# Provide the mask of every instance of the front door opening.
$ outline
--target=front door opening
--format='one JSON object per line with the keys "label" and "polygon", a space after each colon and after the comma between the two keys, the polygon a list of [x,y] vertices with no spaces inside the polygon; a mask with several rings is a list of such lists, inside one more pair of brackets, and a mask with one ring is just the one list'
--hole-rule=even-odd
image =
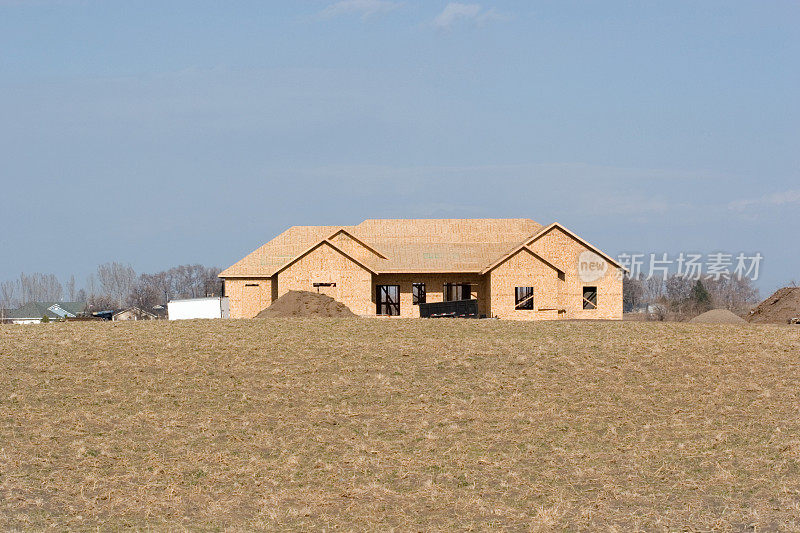
{"label": "front door opening", "polygon": [[377,285],[376,290],[376,300],[377,314],[387,316],[400,316],[400,304],[399,295],[400,297],[399,285]]}

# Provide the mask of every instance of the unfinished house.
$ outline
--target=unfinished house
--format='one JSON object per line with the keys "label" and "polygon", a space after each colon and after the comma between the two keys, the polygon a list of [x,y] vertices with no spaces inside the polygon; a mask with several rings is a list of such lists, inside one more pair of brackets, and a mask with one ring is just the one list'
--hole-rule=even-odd
{"label": "unfinished house", "polygon": [[293,226],[222,272],[231,318],[252,318],[289,290],[324,293],[345,304],[357,315],[367,316],[419,317],[419,303],[477,299],[480,315],[519,320],[584,319],[620,319],[622,315],[622,268],[615,260],[559,224],[542,225],[530,219],[371,219],[354,226]]}

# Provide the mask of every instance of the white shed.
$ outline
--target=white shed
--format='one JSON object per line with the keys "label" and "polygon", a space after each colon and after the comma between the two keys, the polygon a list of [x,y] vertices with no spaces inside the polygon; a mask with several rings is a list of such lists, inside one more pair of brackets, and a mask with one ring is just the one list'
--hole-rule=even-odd
{"label": "white shed", "polygon": [[195,319],[203,319],[230,318],[229,301],[227,297],[207,297],[201,298],[172,300],[168,302],[168,320]]}

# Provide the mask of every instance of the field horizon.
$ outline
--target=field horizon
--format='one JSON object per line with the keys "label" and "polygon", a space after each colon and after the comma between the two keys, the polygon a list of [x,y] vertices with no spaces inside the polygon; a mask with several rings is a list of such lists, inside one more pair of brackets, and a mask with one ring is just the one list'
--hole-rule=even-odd
{"label": "field horizon", "polygon": [[749,324],[744,326],[649,322],[519,322],[488,320],[272,319],[0,326],[0,529],[253,529],[436,530],[441,529],[800,530],[800,328]]}

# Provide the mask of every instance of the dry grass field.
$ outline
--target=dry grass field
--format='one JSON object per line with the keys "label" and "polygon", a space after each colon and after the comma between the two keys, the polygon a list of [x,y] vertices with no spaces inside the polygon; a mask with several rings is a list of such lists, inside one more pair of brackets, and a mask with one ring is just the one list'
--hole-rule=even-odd
{"label": "dry grass field", "polygon": [[166,529],[511,530],[800,530],[800,328],[745,325],[741,327],[659,323],[517,323],[500,321],[323,319],[266,319],[262,320],[118,323],[79,323],[0,327],[0,529]]}

